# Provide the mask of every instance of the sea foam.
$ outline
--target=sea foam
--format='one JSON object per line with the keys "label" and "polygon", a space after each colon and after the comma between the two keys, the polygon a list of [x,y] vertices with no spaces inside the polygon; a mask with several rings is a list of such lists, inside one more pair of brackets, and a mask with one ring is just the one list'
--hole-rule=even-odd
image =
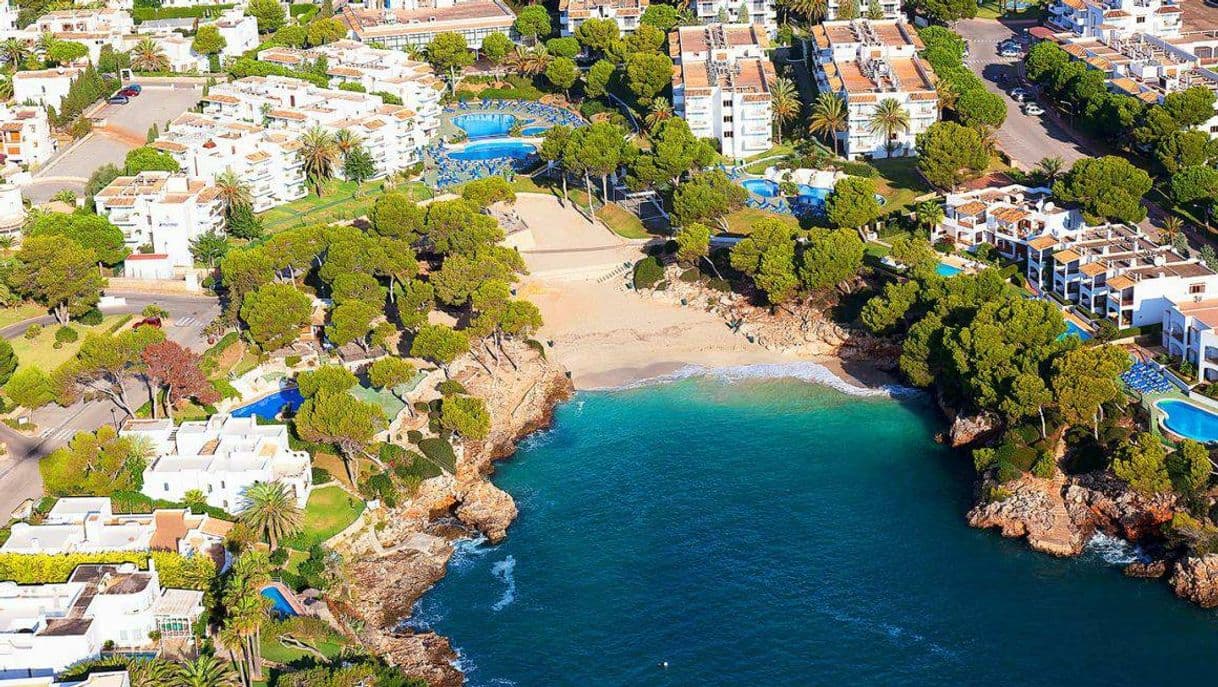
{"label": "sea foam", "polygon": [[501,611],[516,600],[516,583],[514,577],[515,559],[510,555],[504,559],[493,564],[491,571],[493,575],[501,580],[506,586],[502,596],[491,608],[495,611]]}
{"label": "sea foam", "polygon": [[1120,538],[1097,531],[1088,542],[1085,547],[1086,552],[1101,559],[1106,563],[1117,566],[1123,566],[1137,562],[1146,562],[1150,559],[1139,546]]}
{"label": "sea foam", "polygon": [[667,374],[636,381],[625,385],[608,388],[614,390],[629,389],[675,382],[694,377],[707,377],[731,382],[755,379],[793,379],[823,385],[852,396],[897,398],[921,395],[923,392],[915,388],[892,384],[875,387],[866,387],[853,384],[841,378],[824,365],[808,361],[802,362],[761,364],[715,368],[698,365],[687,365]]}

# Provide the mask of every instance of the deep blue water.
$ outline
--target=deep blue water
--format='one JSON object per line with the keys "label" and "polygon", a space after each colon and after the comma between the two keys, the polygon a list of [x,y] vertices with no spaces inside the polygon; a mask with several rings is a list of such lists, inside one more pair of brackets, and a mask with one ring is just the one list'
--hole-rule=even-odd
{"label": "deep blue water", "polygon": [[960,268],[944,262],[939,262],[936,267],[936,270],[939,275],[946,277],[950,277],[955,276],[964,271]]}
{"label": "deep blue water", "polygon": [[502,545],[463,547],[443,581],[419,602],[416,619],[453,639],[472,685],[646,685],[651,686],[836,685],[1158,685],[1211,678],[1218,645],[1216,616],[1175,599],[1163,583],[1126,579],[1114,562],[1129,552],[1113,542],[1072,560],[1051,558],[963,522],[970,499],[968,458],[941,448],[930,439],[940,424],[923,402],[851,397],[821,386],[791,381],[722,381],[703,378],[629,390],[581,394],[558,410],[556,428],[527,441],[515,459],[501,466],[495,481],[515,496],[521,513]]}
{"label": "deep blue water", "polygon": [[295,387],[289,387],[264,397],[252,403],[233,410],[232,415],[236,417],[247,417],[255,415],[267,420],[274,420],[282,411],[287,410],[295,411],[302,405],[304,400],[299,390]]}
{"label": "deep blue water", "polygon": [[1164,422],[1171,431],[1182,436],[1201,442],[1218,442],[1218,414],[1188,402],[1177,399],[1164,399],[1156,403],[1157,407],[1165,413],[1165,418]]}
{"label": "deep blue water", "polygon": [[287,617],[296,616],[297,614],[280,590],[272,586],[266,586],[261,591],[261,595],[272,601],[272,613],[276,614],[282,617]]}
{"label": "deep blue water", "polygon": [[474,113],[453,117],[452,123],[466,132],[468,138],[473,139],[507,135],[516,122],[516,117],[510,114],[500,113]]}
{"label": "deep blue water", "polygon": [[504,158],[509,158],[521,160],[536,152],[536,146],[531,144],[518,141],[496,141],[488,142],[474,143],[466,146],[462,149],[453,151],[448,153],[449,157],[464,160],[486,160]]}

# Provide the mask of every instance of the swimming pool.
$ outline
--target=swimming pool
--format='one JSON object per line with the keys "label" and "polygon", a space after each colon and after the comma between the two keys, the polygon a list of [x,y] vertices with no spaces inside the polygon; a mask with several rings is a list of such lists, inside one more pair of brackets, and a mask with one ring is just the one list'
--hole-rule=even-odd
{"label": "swimming pool", "polygon": [[536,147],[531,144],[518,141],[497,141],[470,144],[459,150],[449,151],[448,156],[454,159],[465,160],[487,160],[505,158],[511,158],[517,160],[523,160],[536,152]]}
{"label": "swimming pool", "polygon": [[271,610],[272,614],[282,617],[292,617],[298,615],[291,605],[277,587],[268,586],[261,589],[261,594],[265,597],[271,600],[273,605]]}
{"label": "swimming pool", "polygon": [[[768,198],[780,197],[780,184],[769,179],[755,178],[743,180],[741,184],[745,189],[758,196]],[[830,189],[814,187],[806,184],[799,184],[795,201],[815,205],[823,205],[830,192]]]}
{"label": "swimming pool", "polygon": [[1183,400],[1175,399],[1166,399],[1157,401],[1154,405],[1164,413],[1164,425],[1175,434],[1201,442],[1218,442],[1218,414]]}
{"label": "swimming pool", "polygon": [[944,262],[939,262],[936,267],[936,271],[940,276],[949,277],[955,276],[963,272],[963,269]]}
{"label": "swimming pool", "polygon": [[285,409],[295,411],[303,404],[304,399],[297,387],[289,387],[274,393],[245,406],[235,409],[231,415],[235,417],[247,417],[255,415],[266,420],[273,420]]}
{"label": "swimming pool", "polygon": [[1092,338],[1091,334],[1071,320],[1067,319],[1066,322],[1067,331],[1061,336],[1075,335],[1082,341],[1086,341]]}
{"label": "swimming pool", "polygon": [[522,129],[521,135],[526,137],[541,136],[551,127],[549,126],[530,126]]}
{"label": "swimming pool", "polygon": [[515,125],[516,119],[515,115],[500,113],[475,113],[457,116],[452,119],[453,124],[464,131],[470,139],[484,138],[507,135]]}
{"label": "swimming pool", "polygon": [[755,179],[747,179],[741,182],[741,185],[747,190],[756,195],[769,198],[779,196],[779,184],[770,180],[757,178]]}

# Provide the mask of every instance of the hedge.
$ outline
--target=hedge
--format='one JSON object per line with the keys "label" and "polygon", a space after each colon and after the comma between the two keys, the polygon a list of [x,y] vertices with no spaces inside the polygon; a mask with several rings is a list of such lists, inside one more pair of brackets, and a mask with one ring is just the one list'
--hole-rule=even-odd
{"label": "hedge", "polygon": [[216,17],[225,10],[232,8],[235,4],[217,4],[219,5],[184,7],[136,8],[132,10],[132,17],[135,23],[164,19],[201,18],[205,16]]}
{"label": "hedge", "polygon": [[418,445],[424,456],[451,473],[455,473],[455,465],[456,457],[452,445],[444,439],[436,437],[429,437],[420,441]]}
{"label": "hedge", "polygon": [[193,589],[206,592],[216,573],[214,561],[207,555],[185,557],[175,552],[161,551],[144,552],[134,551],[128,552],[115,551],[109,552],[57,554],[30,554],[0,553],[0,579],[14,581],[21,584],[65,583],[78,566],[88,564],[110,564],[133,563],[146,571],[150,557],[154,561],[162,587]]}
{"label": "hedge", "polygon": [[[129,514],[147,514],[159,509],[179,509],[188,507],[185,503],[150,498],[141,492],[127,491],[116,491],[111,496],[112,506],[116,513]],[[194,504],[189,506],[194,511],[198,511],[223,520],[235,521],[236,517],[220,508],[204,504]]]}

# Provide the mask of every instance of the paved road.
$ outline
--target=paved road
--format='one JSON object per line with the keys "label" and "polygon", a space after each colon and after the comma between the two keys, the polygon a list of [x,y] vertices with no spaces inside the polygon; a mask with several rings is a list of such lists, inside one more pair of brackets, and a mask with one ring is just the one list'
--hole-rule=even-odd
{"label": "paved road", "polygon": [[[1049,114],[1039,117],[1025,115],[1018,104],[1006,94],[998,82],[1004,78],[1013,87],[1021,58],[1005,58],[997,56],[997,43],[1021,35],[1027,27],[1034,26],[1035,22],[1004,22],[982,19],[957,22],[954,28],[970,43],[970,57],[965,63],[981,77],[991,91],[1002,95],[1007,105],[1007,119],[996,135],[999,147],[1009,155],[1017,167],[1030,170],[1040,160],[1047,157],[1062,157],[1068,165],[1079,158],[1090,156],[1088,152],[1066,127]],[[1048,109],[1048,102],[1041,105]]]}
{"label": "paved road", "polygon": [[[69,441],[78,432],[95,430],[104,424],[122,420],[123,415],[111,401],[96,400],[88,402],[79,402],[67,408],[52,405],[31,413],[31,420],[42,429],[37,437],[26,436],[0,424],[0,440],[8,449],[8,455],[0,460],[0,521],[27,499],[36,498],[42,494],[42,484],[37,466],[38,460]],[[107,294],[127,298],[126,306],[108,310],[112,313],[139,312],[148,304],[156,303],[171,313],[165,327],[168,338],[197,351],[202,351],[207,344],[202,329],[219,314],[219,306],[214,298],[199,296],[168,296],[114,292]],[[23,322],[0,330],[0,336],[7,339],[18,336],[33,323],[46,324],[54,320],[50,316]],[[127,386],[129,397],[135,405],[140,405],[148,392],[142,383],[134,383]]]}

